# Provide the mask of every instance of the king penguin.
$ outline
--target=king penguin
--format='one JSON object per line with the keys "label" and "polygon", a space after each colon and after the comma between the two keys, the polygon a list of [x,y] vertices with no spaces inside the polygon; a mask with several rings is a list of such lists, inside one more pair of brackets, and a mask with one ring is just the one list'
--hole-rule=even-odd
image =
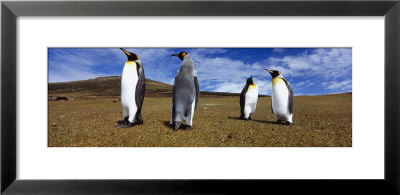
{"label": "king penguin", "polygon": [[175,131],[179,129],[182,121],[185,121],[187,126],[186,130],[192,130],[194,112],[197,107],[198,102],[199,98],[199,86],[197,76],[197,72],[194,67],[194,64],[190,55],[186,52],[181,52],[178,54],[171,55],[176,56],[182,61],[182,63],[176,75],[173,87],[172,112],[172,118],[170,123]]}
{"label": "king penguin", "polygon": [[287,121],[288,126],[289,125],[293,123],[292,119],[293,115],[293,92],[289,82],[282,76],[281,72],[280,72],[276,70],[272,70],[264,69],[271,74],[272,78],[272,98],[271,96],[272,102],[272,111],[278,124],[279,124],[283,121]]}
{"label": "king penguin", "polygon": [[245,85],[241,93],[240,98],[240,102],[241,112],[240,119],[249,120],[251,120],[251,115],[255,112],[258,98],[258,89],[257,85],[253,82],[252,76],[247,79],[247,80]]}
{"label": "king penguin", "polygon": [[124,119],[124,123],[116,126],[117,128],[121,128],[132,127],[135,121],[139,124],[143,124],[143,120],[141,115],[141,111],[144,98],[145,88],[145,78],[143,66],[140,60],[139,61],[139,56],[133,53],[129,52],[122,48],[120,48],[126,55],[128,59],[125,63],[123,70],[121,81],[121,101]]}

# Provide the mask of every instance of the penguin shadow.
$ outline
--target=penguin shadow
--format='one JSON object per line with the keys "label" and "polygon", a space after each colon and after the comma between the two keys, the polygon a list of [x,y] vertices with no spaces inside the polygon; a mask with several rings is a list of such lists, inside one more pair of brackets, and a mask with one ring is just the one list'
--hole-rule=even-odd
{"label": "penguin shadow", "polygon": [[[274,121],[268,121],[253,119],[247,121],[252,121],[263,123],[278,125],[281,125],[279,124]],[[229,119],[238,120],[246,121],[247,120],[242,119],[239,117],[232,117],[228,116]]]}
{"label": "penguin shadow", "polygon": [[244,119],[240,119],[239,117],[234,117],[228,116],[229,119],[238,120],[242,120]]}
{"label": "penguin shadow", "polygon": [[[162,121],[162,122],[164,125],[165,126],[171,129],[173,129],[173,127],[170,123],[170,121]],[[179,129],[184,129],[185,130],[189,129],[189,126],[183,123],[182,123]]]}
{"label": "penguin shadow", "polygon": [[[116,123],[117,121],[117,125],[113,127],[117,127],[119,125],[120,125],[124,124],[124,120],[117,120]],[[132,127],[138,125],[143,125],[141,124],[136,121],[134,122]]]}
{"label": "penguin shadow", "polygon": [[171,126],[170,121],[162,121],[162,122],[164,125],[165,126],[169,128],[172,128],[172,124]]}

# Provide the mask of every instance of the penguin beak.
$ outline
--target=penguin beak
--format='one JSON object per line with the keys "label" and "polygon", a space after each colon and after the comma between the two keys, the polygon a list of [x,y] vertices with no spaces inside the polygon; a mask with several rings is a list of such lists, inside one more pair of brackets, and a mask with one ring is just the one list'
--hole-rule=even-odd
{"label": "penguin beak", "polygon": [[131,56],[131,54],[129,52],[122,48],[120,48],[127,56]]}
{"label": "penguin beak", "polygon": [[179,57],[179,54],[174,54],[170,56],[175,56]]}
{"label": "penguin beak", "polygon": [[268,69],[265,68],[264,70],[265,70],[271,74],[274,73]]}
{"label": "penguin beak", "polygon": [[273,71],[267,69],[263,69],[265,70],[271,74],[272,76],[273,72]]}

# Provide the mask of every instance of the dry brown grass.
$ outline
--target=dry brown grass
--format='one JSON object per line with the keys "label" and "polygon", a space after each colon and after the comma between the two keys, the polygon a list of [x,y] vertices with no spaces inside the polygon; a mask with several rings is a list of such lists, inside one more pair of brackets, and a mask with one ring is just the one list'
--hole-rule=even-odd
{"label": "dry brown grass", "polygon": [[81,99],[74,101],[49,101],[49,117],[48,146],[53,147],[161,147],[165,146],[180,147],[280,147],[352,147],[352,94],[341,94],[337,95],[294,97],[294,109],[293,126],[275,124],[273,115],[270,106],[271,97],[259,97],[257,108],[252,121],[245,121],[237,119],[240,114],[239,97],[209,98],[201,98],[194,117],[194,130],[190,131],[180,130],[176,132],[168,127],[171,114],[171,98],[145,98],[142,113],[144,120],[144,124],[130,128],[122,129],[113,128],[122,117],[120,102],[113,103],[112,98]]}

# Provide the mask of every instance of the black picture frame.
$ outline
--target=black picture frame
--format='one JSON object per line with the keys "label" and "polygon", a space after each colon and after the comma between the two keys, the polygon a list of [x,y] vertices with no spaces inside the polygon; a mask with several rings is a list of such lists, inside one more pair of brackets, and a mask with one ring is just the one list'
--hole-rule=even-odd
{"label": "black picture frame", "polygon": [[[208,1],[193,1],[183,0],[161,1],[110,1],[1,1],[1,174],[1,193],[6,194],[150,194],[251,194],[257,193],[288,194],[351,194],[358,193],[400,194],[400,138],[399,130],[400,124],[400,51],[400,5],[399,0],[343,0],[337,1],[315,0],[270,0],[248,1],[243,0],[229,1],[220,0]],[[24,180],[16,179],[16,97],[16,69],[16,35],[17,31],[16,20],[18,16],[141,16],[385,16],[385,143],[385,174],[383,180]]]}

